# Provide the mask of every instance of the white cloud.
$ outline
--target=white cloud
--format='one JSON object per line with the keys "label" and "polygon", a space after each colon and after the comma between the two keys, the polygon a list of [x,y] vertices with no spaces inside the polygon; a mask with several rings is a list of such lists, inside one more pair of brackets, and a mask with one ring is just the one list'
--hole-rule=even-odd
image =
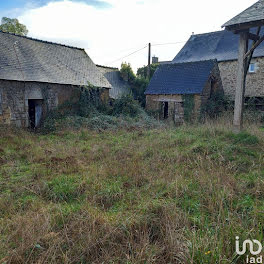
{"label": "white cloud", "polygon": [[[52,2],[43,7],[27,9],[18,19],[27,26],[32,37],[65,43],[70,45],[79,46],[87,49],[87,52],[96,64],[107,64],[131,52],[144,46],[149,42],[156,43],[162,43],[184,41],[188,39],[192,32],[199,33],[211,31],[220,30],[222,24],[255,2],[254,0],[244,0],[236,1],[224,0],[220,1],[216,0],[188,0],[184,1],[170,0],[103,0],[112,5],[112,8],[100,9],[89,5],[84,2],[73,2],[66,0],[64,1]],[[162,60],[171,60],[177,53],[183,44],[152,47],[152,52]],[[147,63],[147,49],[123,60],[130,62],[135,69]],[[122,60],[111,64],[111,66],[120,66]]]}

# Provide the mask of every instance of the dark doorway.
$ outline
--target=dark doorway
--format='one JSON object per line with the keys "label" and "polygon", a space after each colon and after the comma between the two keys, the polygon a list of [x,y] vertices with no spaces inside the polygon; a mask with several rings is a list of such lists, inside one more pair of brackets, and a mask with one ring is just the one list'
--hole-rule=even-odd
{"label": "dark doorway", "polygon": [[211,98],[214,93],[215,95],[215,93],[217,89],[217,81],[215,79],[211,79],[211,84],[209,98]]}
{"label": "dark doorway", "polygon": [[167,119],[168,117],[168,102],[164,102],[164,119]]}
{"label": "dark doorway", "polygon": [[28,101],[28,105],[29,123],[29,127],[33,129],[37,128],[40,124],[42,116],[43,100],[35,99],[29,99]]}

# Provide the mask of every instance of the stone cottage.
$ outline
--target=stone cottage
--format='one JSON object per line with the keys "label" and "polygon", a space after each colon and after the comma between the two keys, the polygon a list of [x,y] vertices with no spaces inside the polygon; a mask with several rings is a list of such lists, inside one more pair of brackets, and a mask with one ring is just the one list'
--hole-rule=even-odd
{"label": "stone cottage", "polygon": [[[205,60],[216,59],[218,62],[220,73],[225,94],[232,100],[234,101],[237,75],[238,57],[239,35],[234,34],[226,30],[225,30],[215,32],[195,35],[192,35],[186,44],[173,60],[172,63],[195,62]],[[255,51],[250,65],[247,77],[245,94],[246,100],[253,97],[257,98],[259,104],[264,104],[264,43],[262,43]],[[252,31],[253,34],[258,29],[254,28]],[[263,29],[261,35],[264,35],[264,31]]]}
{"label": "stone cottage", "polygon": [[96,65],[105,78],[106,78],[111,85],[112,87],[112,89],[110,89],[109,95],[111,99],[117,99],[121,97],[122,95],[126,95],[130,93],[131,92],[131,88],[129,84],[121,78],[119,69],[117,68],[109,67],[100,65]]}
{"label": "stone cottage", "polygon": [[162,64],[158,67],[151,80],[150,83],[145,92],[146,98],[146,109],[156,113],[159,119],[167,119],[175,122],[176,123],[182,123],[184,120],[184,113],[187,107],[186,102],[186,97],[192,97],[193,103],[192,115],[196,119],[200,117],[202,107],[214,93],[219,92],[223,93],[223,89],[218,65],[216,60],[209,60],[205,61],[183,63],[167,64]]}
{"label": "stone cottage", "polygon": [[103,75],[83,49],[68,46],[59,44],[6,33],[0,31],[0,124],[10,124],[22,127],[37,127],[42,119],[48,111],[54,109],[65,102],[70,101],[78,100],[80,94],[80,90],[85,86],[91,86],[97,89],[100,95],[103,100],[108,100],[109,96],[109,91],[112,86]]}

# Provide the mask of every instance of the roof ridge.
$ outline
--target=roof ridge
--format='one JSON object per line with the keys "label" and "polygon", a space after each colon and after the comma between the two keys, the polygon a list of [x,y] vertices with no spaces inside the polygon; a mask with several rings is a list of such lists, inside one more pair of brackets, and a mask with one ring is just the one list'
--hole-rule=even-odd
{"label": "roof ridge", "polygon": [[221,33],[226,31],[228,30],[221,30],[217,31],[208,32],[204,33],[196,34],[190,35],[192,36],[190,37],[195,36],[210,35],[214,33]]}
{"label": "roof ridge", "polygon": [[206,60],[192,61],[178,62],[173,62],[169,64],[161,64],[160,66],[172,65],[181,64],[188,64],[202,62],[217,62],[217,59],[208,59]]}
{"label": "roof ridge", "polygon": [[22,36],[14,33],[7,32],[0,30],[0,34],[1,33],[12,35],[14,36],[23,38],[31,40],[40,42],[49,44],[61,46],[70,48],[74,49],[83,50],[85,49],[77,47],[72,46],[59,43],[43,40],[39,39],[26,36]]}
{"label": "roof ridge", "polygon": [[119,70],[119,68],[117,67],[113,67],[107,66],[96,64],[97,68],[98,67],[109,69],[115,69]]}

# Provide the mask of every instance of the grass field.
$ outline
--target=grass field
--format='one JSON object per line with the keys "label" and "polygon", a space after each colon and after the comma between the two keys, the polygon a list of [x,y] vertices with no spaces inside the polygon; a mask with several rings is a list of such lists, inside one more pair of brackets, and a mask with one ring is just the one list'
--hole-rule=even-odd
{"label": "grass field", "polygon": [[127,130],[99,132],[86,130],[59,132],[47,135],[35,134],[23,131],[1,128],[0,133],[0,263],[168,263],[232,263],[245,263],[243,257],[237,258],[235,251],[235,238],[238,234],[242,240],[252,238],[263,241],[264,207],[264,138],[262,129],[250,127],[252,131],[234,135],[226,125],[206,125],[197,127],[191,126],[184,126],[180,128],[164,128],[148,130]]}

